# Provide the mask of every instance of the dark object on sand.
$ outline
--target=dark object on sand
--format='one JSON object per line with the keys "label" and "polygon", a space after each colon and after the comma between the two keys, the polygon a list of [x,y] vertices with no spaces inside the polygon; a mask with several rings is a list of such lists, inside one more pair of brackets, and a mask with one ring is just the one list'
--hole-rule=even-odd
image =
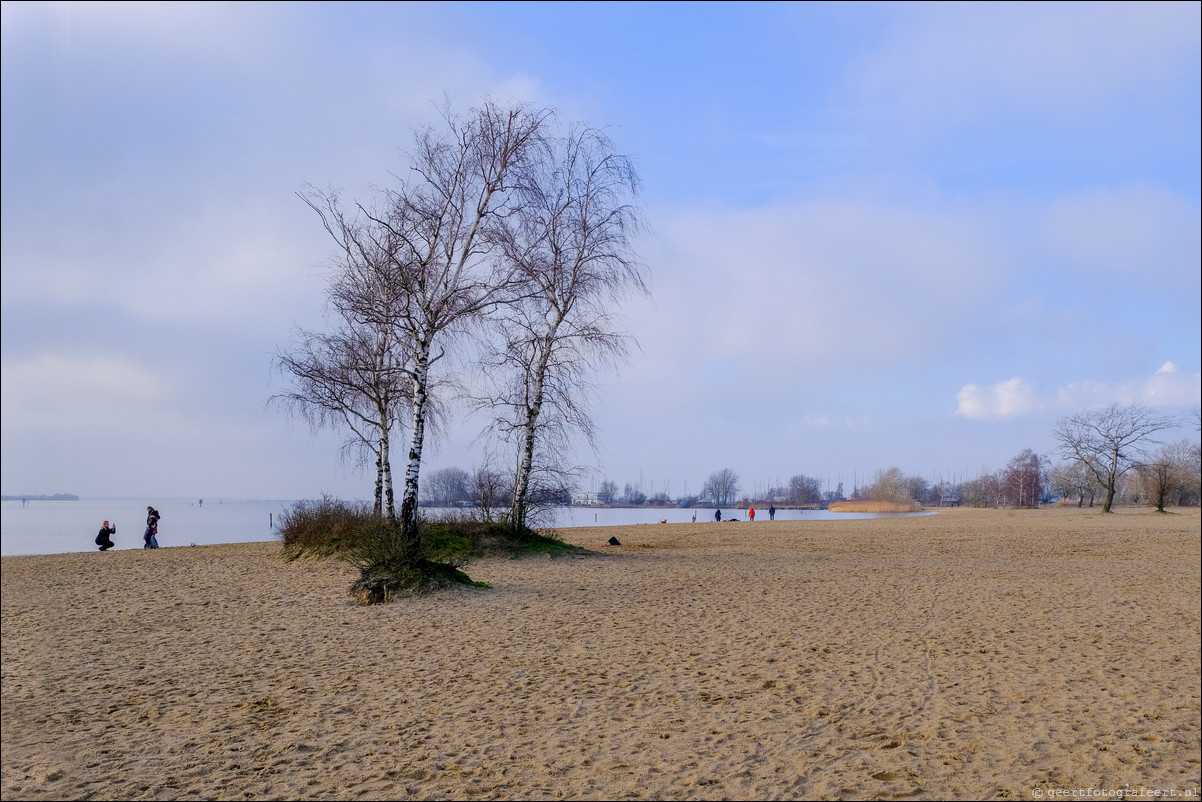
{"label": "dark object on sand", "polygon": [[619,540],[615,537],[611,537],[607,542],[608,545],[615,546],[620,546],[621,544]]}

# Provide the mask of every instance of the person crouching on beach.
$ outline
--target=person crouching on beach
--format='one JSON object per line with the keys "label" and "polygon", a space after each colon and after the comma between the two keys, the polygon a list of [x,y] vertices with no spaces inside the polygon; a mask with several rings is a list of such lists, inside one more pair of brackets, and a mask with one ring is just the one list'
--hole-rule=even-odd
{"label": "person crouching on beach", "polygon": [[107,520],[103,522],[95,541],[98,546],[100,551],[104,551],[115,546],[114,542],[111,538],[116,532],[115,525],[111,525]]}

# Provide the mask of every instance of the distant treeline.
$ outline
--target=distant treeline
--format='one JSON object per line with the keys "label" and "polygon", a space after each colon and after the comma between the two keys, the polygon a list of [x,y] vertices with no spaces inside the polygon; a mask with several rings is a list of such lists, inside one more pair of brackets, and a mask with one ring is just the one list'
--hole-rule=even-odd
{"label": "distant treeline", "polygon": [[9,501],[79,501],[79,496],[67,493],[60,493],[51,495],[4,495],[0,496],[0,500]]}

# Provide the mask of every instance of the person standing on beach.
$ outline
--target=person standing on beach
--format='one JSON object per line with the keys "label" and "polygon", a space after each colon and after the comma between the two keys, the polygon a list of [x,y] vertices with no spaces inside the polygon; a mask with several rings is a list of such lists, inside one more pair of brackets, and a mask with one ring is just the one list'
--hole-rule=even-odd
{"label": "person standing on beach", "polygon": [[715,517],[715,521],[717,522],[721,522],[721,512],[720,508],[716,510]]}
{"label": "person standing on beach", "polygon": [[146,528],[144,535],[144,549],[156,549],[160,547],[157,541],[157,532],[158,522],[161,516],[157,510],[151,506],[148,506]]}
{"label": "person standing on beach", "polygon": [[775,513],[775,509],[774,505],[770,504],[769,512],[770,516],[770,521],[774,521]]}
{"label": "person standing on beach", "polygon": [[107,520],[103,522],[95,541],[101,552],[111,548],[115,545],[111,538],[116,532],[115,525],[111,525]]}
{"label": "person standing on beach", "polygon": [[755,511],[753,506],[749,508],[749,521],[754,523],[755,515]]}

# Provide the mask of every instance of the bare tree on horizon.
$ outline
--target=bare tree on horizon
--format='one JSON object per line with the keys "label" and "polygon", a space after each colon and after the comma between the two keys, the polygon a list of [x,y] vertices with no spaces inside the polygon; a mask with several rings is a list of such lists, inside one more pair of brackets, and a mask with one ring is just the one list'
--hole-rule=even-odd
{"label": "bare tree on horizon", "polygon": [[725,468],[714,472],[704,482],[702,492],[702,496],[707,498],[718,507],[729,506],[736,498],[740,490],[740,477],[731,469]]}
{"label": "bare tree on horizon", "polygon": [[464,503],[470,503],[473,499],[471,488],[473,478],[469,472],[461,468],[452,466],[437,470],[430,474],[429,479],[424,483],[422,496],[431,504],[438,506],[453,506]]}
{"label": "bare tree on horizon", "polygon": [[1118,481],[1123,475],[1147,462],[1147,447],[1158,442],[1151,436],[1173,425],[1173,420],[1141,405],[1122,406],[1114,403],[1108,407],[1075,414],[1060,419],[1053,434],[1061,447],[1063,457],[1080,463],[1104,491],[1103,512],[1111,513]]}
{"label": "bare tree on horizon", "polygon": [[1001,487],[1006,503],[1014,507],[1037,508],[1046,488],[1049,483],[1049,461],[1028,448],[1023,450],[1009,461],[1001,476]]}

